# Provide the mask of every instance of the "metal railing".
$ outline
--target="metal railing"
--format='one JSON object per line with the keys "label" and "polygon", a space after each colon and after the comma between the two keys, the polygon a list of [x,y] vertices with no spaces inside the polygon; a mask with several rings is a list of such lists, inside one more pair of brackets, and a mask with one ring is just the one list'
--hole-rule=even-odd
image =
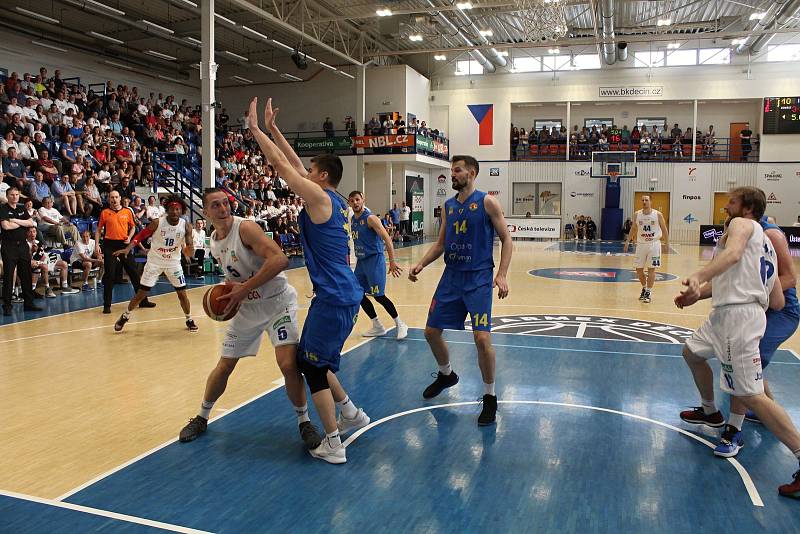
{"label": "metal railing", "polygon": [[158,194],[159,186],[185,199],[189,207],[189,214],[192,221],[196,218],[202,218],[202,176],[200,168],[190,156],[186,155],[167,152],[155,152],[152,156],[154,174],[153,185],[153,193]]}
{"label": "metal railing", "polygon": [[[716,138],[714,143],[709,144],[697,142],[695,150],[695,161],[718,162],[759,162],[759,139],[753,138],[749,147],[741,144],[740,139]],[[609,143],[604,146],[606,151],[636,151],[638,161],[692,161],[692,144],[689,142],[676,145],[669,141],[661,141],[645,146],[631,142]],[[511,145],[511,160],[526,161],[566,161],[567,145],[562,142]],[[603,147],[596,143],[586,143],[569,144],[569,160],[574,161],[590,160],[593,151],[603,151]]]}

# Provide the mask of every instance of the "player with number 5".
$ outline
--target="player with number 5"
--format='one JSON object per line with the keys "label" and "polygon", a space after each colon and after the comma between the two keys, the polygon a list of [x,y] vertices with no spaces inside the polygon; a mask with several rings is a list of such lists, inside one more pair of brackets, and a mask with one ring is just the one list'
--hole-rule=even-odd
{"label": "player with number 5", "polygon": [[[459,378],[451,368],[447,345],[442,336],[444,329],[465,330],[465,318],[470,315],[474,340],[477,348],[479,365],[484,385],[483,408],[478,420],[480,427],[495,423],[497,404],[495,385],[495,352],[491,342],[492,289],[497,286],[499,298],[504,299],[509,293],[506,277],[511,260],[513,247],[499,201],[486,193],[475,189],[475,183],[479,170],[479,163],[471,156],[458,155],[452,157],[451,168],[452,187],[458,193],[445,202],[442,212],[441,228],[438,240],[427,252],[420,262],[410,270],[409,279],[414,283],[425,267],[444,253],[445,269],[431,303],[425,331],[425,335],[439,367],[436,380],[424,390],[423,397],[429,399],[437,396],[445,389],[458,384]],[[501,242],[500,266],[494,278],[493,245],[496,232]]]}

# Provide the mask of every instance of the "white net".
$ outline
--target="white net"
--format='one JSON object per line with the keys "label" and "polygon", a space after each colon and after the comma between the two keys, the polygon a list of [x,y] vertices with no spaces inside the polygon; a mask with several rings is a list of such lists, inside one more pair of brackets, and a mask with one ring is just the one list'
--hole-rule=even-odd
{"label": "white net", "polygon": [[565,9],[558,0],[513,0],[518,11],[517,15],[526,41],[555,41],[564,37],[568,31]]}

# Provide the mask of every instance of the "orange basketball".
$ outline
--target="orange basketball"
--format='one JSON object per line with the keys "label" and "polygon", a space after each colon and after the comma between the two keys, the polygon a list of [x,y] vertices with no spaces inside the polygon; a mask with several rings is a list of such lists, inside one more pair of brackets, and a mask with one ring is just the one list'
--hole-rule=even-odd
{"label": "orange basketball", "polygon": [[219,297],[230,292],[232,286],[221,284],[213,286],[206,291],[203,298],[203,308],[207,316],[217,321],[226,321],[235,316],[239,309],[238,305],[231,310],[226,315],[224,312],[228,304],[228,300],[218,300]]}

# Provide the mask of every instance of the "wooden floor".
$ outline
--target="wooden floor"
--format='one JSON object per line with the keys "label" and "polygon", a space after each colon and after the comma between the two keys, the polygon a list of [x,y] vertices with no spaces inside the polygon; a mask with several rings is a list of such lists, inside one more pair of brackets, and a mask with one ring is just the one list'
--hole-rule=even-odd
{"label": "wooden floor", "polygon": [[[0,418],[0,489],[53,499],[175,437],[188,418],[196,414],[208,372],[216,363],[225,323],[215,323],[203,315],[201,305],[202,287],[188,291],[200,332],[192,335],[185,330],[179,305],[173,293],[155,297],[158,308],[137,311],[123,333],[115,334],[111,326],[124,306],[115,304],[112,315],[102,315],[98,308],[0,327],[0,390],[3,402]],[[495,299],[494,315],[580,313],[642,319],[697,328],[711,307],[707,301],[686,310],[677,310],[671,300],[680,289],[680,279],[708,260],[711,251],[694,246],[672,245],[677,253],[663,257],[663,270],[680,278],[657,284],[650,305],[637,302],[639,287],[636,283],[573,282],[531,276],[529,270],[552,267],[598,267],[631,268],[632,257],[578,254],[547,250],[553,243],[517,242],[509,277],[510,296],[502,302]],[[218,415],[274,387],[281,376],[266,338],[258,357],[242,360],[212,415]],[[442,269],[441,260],[424,271],[420,282],[412,284],[405,278],[389,280],[386,291],[409,326],[424,327],[428,306]],[[311,290],[305,269],[295,269],[287,275],[297,289],[301,308],[299,319],[304,322]],[[430,244],[398,250],[398,257],[405,270],[419,259]],[[363,315],[345,348],[361,342],[360,333],[369,327]],[[783,348],[800,350],[800,336],[796,335]],[[392,323],[382,309],[378,310],[385,324]]]}

